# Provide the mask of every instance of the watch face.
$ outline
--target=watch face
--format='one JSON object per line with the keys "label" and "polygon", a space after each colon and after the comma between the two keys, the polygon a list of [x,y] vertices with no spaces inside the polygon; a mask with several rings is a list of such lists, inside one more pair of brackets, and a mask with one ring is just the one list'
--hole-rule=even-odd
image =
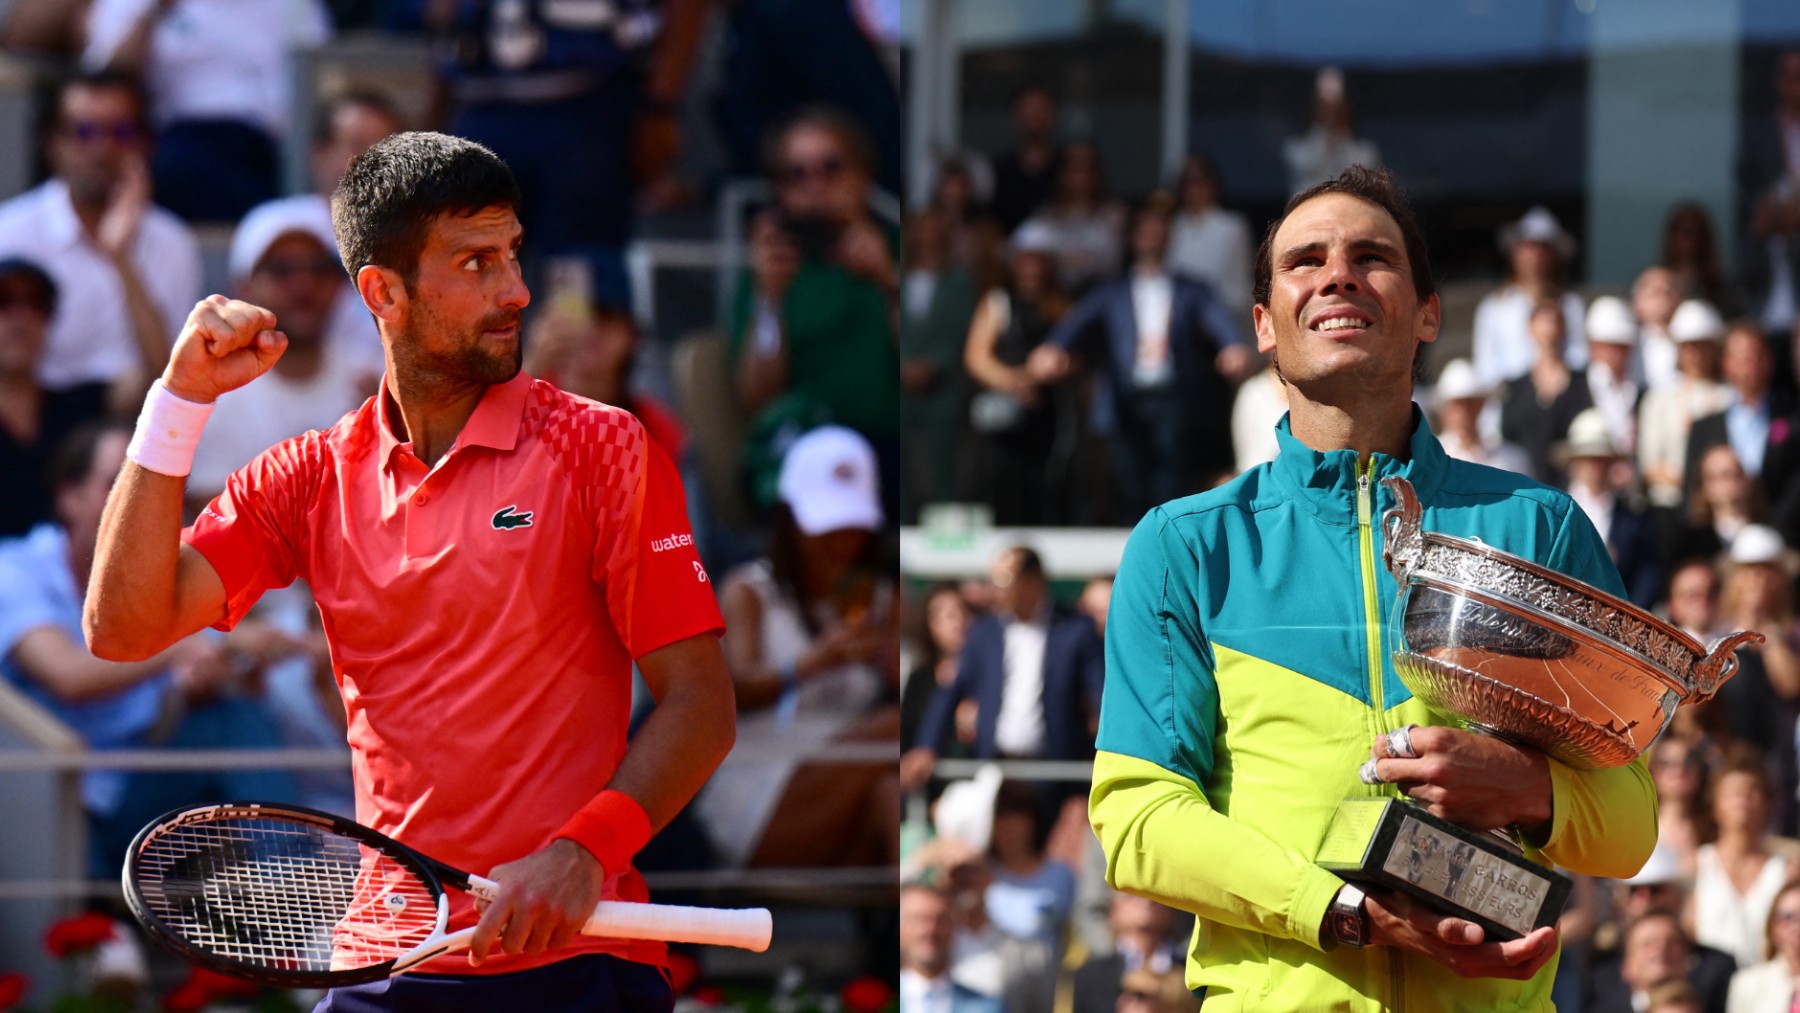
{"label": "watch face", "polygon": [[1340,942],[1357,947],[1363,947],[1367,941],[1367,931],[1365,922],[1357,910],[1338,908],[1332,912],[1332,925],[1334,934]]}

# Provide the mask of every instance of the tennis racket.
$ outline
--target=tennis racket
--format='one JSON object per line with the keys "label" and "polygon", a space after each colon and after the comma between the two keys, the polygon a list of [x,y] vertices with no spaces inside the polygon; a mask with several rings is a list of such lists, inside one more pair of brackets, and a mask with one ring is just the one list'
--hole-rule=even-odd
{"label": "tennis racket", "polygon": [[[173,810],[140,831],[129,849],[122,875],[124,894],[136,918],[157,940],[201,966],[277,987],[326,988],[380,980],[409,970],[434,957],[468,947],[474,927],[446,934],[449,909],[448,886],[491,901],[498,884],[435,860],[353,821],[303,807],[262,803],[226,803]],[[734,910],[602,901],[581,931],[587,935],[735,946],[761,952],[769,946],[773,923],[767,909]]]}

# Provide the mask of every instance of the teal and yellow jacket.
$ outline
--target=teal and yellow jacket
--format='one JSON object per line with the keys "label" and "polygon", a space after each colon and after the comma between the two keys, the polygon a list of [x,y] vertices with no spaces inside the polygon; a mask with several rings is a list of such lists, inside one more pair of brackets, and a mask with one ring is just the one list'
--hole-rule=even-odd
{"label": "teal and yellow jacket", "polygon": [[[1479,539],[1622,596],[1621,581],[1600,536],[1568,496],[1518,475],[1450,459],[1416,412],[1410,461],[1375,453],[1365,468],[1352,451],[1314,452],[1280,423],[1280,456],[1217,489],[1153,509],[1131,535],[1117,574],[1106,639],[1106,674],[1090,812],[1113,886],[1199,915],[1187,968],[1188,986],[1205,990],[1207,1010],[1548,1010],[1554,961],[1530,981],[1465,980],[1435,963],[1388,947],[1324,949],[1319,933],[1327,905],[1342,881],[1312,863],[1331,816],[1342,798],[1396,790],[1361,784],[1356,773],[1379,733],[1434,718],[1397,678],[1390,659],[1390,620],[1398,588],[1382,564],[1381,513],[1395,504],[1379,480],[1401,475],[1418,491],[1426,530]],[[1618,769],[1579,772],[1551,759],[1554,811],[1551,830],[1533,857],[1593,876],[1630,877],[1645,862],[1657,835],[1654,790],[1641,758]]]}

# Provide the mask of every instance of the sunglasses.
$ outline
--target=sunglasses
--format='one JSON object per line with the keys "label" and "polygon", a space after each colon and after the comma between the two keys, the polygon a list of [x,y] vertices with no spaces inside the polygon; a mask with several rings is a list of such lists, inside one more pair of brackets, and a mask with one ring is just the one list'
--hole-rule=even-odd
{"label": "sunglasses", "polygon": [[341,276],[345,273],[337,260],[322,256],[317,258],[287,260],[271,259],[259,265],[254,272],[276,281],[284,281],[296,275],[309,275],[317,280]]}
{"label": "sunglasses", "polygon": [[829,156],[810,162],[790,162],[781,167],[778,174],[780,182],[784,185],[794,185],[812,178],[828,181],[837,178],[847,167],[843,158],[836,156]]}
{"label": "sunglasses", "polygon": [[142,136],[142,132],[136,123],[122,121],[116,122],[94,121],[75,121],[66,125],[64,129],[66,134],[83,143],[91,143],[104,139],[120,144],[129,144],[137,142]]}

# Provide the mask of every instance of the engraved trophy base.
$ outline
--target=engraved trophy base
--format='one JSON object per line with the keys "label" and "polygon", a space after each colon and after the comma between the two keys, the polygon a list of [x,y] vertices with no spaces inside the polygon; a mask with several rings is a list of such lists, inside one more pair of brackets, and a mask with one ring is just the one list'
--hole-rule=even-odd
{"label": "engraved trophy base", "polygon": [[1345,879],[1392,889],[1438,910],[1482,925],[1488,941],[1512,940],[1557,921],[1573,885],[1568,876],[1532,861],[1492,834],[1473,831],[1432,815],[1421,807],[1397,798],[1348,798],[1338,807],[1315,862]]}

